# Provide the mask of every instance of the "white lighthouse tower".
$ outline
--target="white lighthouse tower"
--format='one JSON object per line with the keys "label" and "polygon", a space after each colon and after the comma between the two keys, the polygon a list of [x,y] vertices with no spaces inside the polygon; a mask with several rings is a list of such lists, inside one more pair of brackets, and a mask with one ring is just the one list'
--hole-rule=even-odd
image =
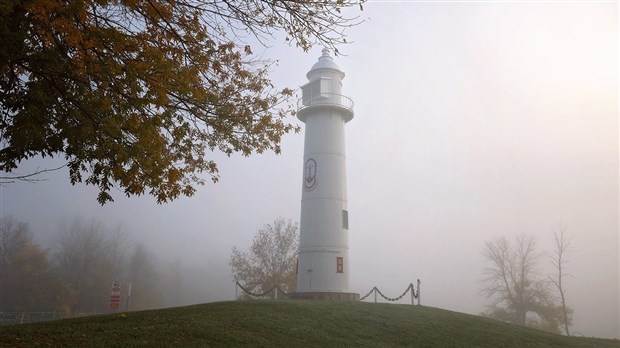
{"label": "white lighthouse tower", "polygon": [[344,135],[345,124],[353,118],[353,100],[341,94],[342,80],[345,75],[334,62],[327,49],[323,49],[322,55],[307,74],[309,82],[302,87],[302,99],[299,100],[297,116],[305,125],[304,159],[300,227],[300,240],[297,269],[297,293],[293,294],[294,298],[343,300],[359,300],[359,294],[351,293],[349,289],[350,266],[349,261],[345,139]]}

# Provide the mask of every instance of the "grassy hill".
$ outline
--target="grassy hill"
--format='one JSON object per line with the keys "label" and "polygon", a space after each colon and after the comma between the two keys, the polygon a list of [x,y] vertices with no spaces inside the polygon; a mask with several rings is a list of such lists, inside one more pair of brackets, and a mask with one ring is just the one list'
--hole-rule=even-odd
{"label": "grassy hill", "polygon": [[305,301],[237,301],[213,303],[184,307],[81,318],[5,327],[0,327],[0,345],[13,347],[60,346],[80,347],[85,346],[117,347],[140,346],[297,346],[301,347],[318,346],[363,346],[372,347],[395,346],[434,347],[620,347],[620,341],[589,338],[560,336],[475,316],[422,306],[365,303]]}

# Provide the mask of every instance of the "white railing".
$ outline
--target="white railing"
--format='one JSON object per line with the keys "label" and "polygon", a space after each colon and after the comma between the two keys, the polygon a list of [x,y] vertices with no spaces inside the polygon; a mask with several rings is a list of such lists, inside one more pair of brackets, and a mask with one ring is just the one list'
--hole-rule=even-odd
{"label": "white railing", "polygon": [[330,105],[339,106],[349,110],[353,111],[354,104],[352,99],[346,96],[340,94],[330,93],[323,93],[315,97],[309,98],[302,98],[298,100],[297,105],[297,110],[299,111],[308,107],[320,105]]}
{"label": "white railing", "polygon": [[43,321],[56,320],[64,318],[64,313],[60,312],[0,312],[0,326],[5,325],[10,325]]}

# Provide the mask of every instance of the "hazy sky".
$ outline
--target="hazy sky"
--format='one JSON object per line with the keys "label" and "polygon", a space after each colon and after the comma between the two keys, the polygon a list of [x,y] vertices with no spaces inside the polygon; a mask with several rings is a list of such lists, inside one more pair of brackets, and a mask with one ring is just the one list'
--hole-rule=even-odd
{"label": "hazy sky", "polygon": [[[567,303],[575,309],[573,330],[588,336],[620,338],[619,301],[619,123],[618,2],[456,2],[370,1],[364,5],[364,23],[348,32],[354,43],[341,48],[346,55],[335,60],[344,71],[343,92],[355,101],[355,118],[346,126],[351,282],[352,290],[363,294],[375,285],[394,297],[418,278],[422,281],[422,304],[474,314],[482,312],[487,301],[478,294],[484,241],[504,235],[511,238],[520,233],[535,234],[541,251],[552,251],[553,228],[564,224],[575,248],[568,254],[568,271],[575,277],[566,279]],[[213,155],[220,167],[221,182],[200,187],[196,195],[159,207],[151,197],[124,199],[121,192],[113,193],[116,202],[99,207],[93,187],[69,185],[66,171],[50,174],[47,181],[34,184],[20,183],[0,188],[0,216],[11,215],[28,222],[42,244],[57,228],[60,219],[77,216],[98,218],[109,224],[122,223],[131,234],[167,259],[180,259],[185,266],[197,269],[205,286],[195,301],[233,300],[234,288],[227,262],[233,245],[246,250],[258,228],[280,216],[298,221],[300,212],[303,133],[284,137],[281,156],[270,154],[250,157]],[[298,87],[306,82],[305,74],[320,55],[320,46],[308,53],[276,42],[263,55],[281,61],[271,74],[277,87]],[[541,275],[552,272],[549,258],[541,258]],[[50,162],[30,161],[21,170],[44,166]]]}

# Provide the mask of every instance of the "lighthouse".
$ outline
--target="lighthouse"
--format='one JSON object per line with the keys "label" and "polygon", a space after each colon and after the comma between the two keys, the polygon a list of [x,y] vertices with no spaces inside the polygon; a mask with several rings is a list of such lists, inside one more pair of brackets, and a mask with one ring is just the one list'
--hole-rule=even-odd
{"label": "lighthouse", "polygon": [[359,300],[359,294],[351,293],[349,287],[350,269],[348,239],[349,217],[347,204],[345,133],[345,124],[353,119],[353,101],[341,93],[344,74],[333,60],[328,49],[323,49],[322,55],[306,75],[309,81],[302,88],[302,97],[298,102],[297,116],[305,125],[305,130],[300,227],[300,240],[297,265],[297,292],[293,294],[293,298],[336,300]]}

